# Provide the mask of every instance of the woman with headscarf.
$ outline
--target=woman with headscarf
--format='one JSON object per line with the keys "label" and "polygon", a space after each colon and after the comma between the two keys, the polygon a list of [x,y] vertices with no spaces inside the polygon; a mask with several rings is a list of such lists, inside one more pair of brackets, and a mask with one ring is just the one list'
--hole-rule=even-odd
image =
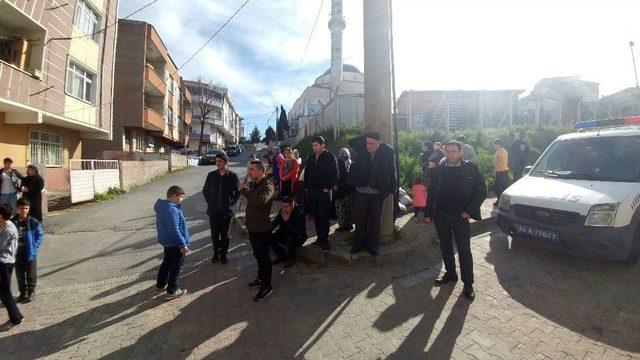
{"label": "woman with headscarf", "polygon": [[287,147],[289,148],[285,148],[284,153],[285,162],[283,166],[284,170],[281,175],[281,194],[284,198],[284,196],[293,196],[294,185],[294,181],[298,179],[299,165],[298,161],[294,157],[292,148]]}
{"label": "woman with headscarf", "polygon": [[347,184],[348,176],[352,162],[348,148],[342,148],[339,153],[337,160],[338,160],[338,168],[339,174],[338,179],[338,183],[335,188],[335,199],[336,213],[339,226],[335,231],[349,231],[353,230],[353,188]]}
{"label": "woman with headscarf", "polygon": [[281,172],[284,171],[284,158],[279,147],[274,147],[273,150],[272,166],[273,176],[273,182],[277,192],[280,190],[280,186]]}
{"label": "woman with headscarf", "polygon": [[44,188],[44,179],[39,174],[38,168],[32,164],[27,167],[27,176],[23,178],[21,187],[22,191],[22,197],[27,198],[30,202],[30,215],[42,223],[43,218],[42,209],[42,192]]}

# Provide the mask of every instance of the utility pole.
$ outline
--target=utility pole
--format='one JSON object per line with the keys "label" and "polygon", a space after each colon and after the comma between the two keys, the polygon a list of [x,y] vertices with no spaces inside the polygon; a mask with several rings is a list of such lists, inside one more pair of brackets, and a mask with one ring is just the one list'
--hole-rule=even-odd
{"label": "utility pole", "polygon": [[[364,119],[365,131],[378,131],[384,143],[393,144],[392,121],[392,96],[390,28],[391,24],[390,4],[389,0],[363,0],[364,66],[365,77],[364,82],[365,93],[364,98],[365,107],[364,112]],[[393,196],[388,196],[384,204],[381,220],[381,243],[393,241],[393,216],[394,209]]]}
{"label": "utility pole", "polygon": [[640,86],[638,82],[638,76],[636,64],[635,60],[634,49],[633,50],[634,45],[635,45],[633,41],[630,41],[629,44],[633,63],[635,76],[636,86],[636,90],[637,102],[636,107],[637,105],[640,110]]}

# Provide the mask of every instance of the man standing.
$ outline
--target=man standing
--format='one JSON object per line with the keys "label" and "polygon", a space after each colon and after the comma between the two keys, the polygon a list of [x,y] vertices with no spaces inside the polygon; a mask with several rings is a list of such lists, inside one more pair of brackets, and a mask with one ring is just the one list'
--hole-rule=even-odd
{"label": "man standing", "polygon": [[[271,263],[275,265],[285,260],[284,267],[288,268],[294,265],[295,261],[295,255],[298,247],[302,246],[307,239],[306,222],[305,217],[300,208],[296,206],[292,197],[286,196],[282,200],[282,208],[278,214],[272,222],[271,247],[277,255],[277,258]],[[285,245],[287,249],[286,253],[282,248],[281,244]]]}
{"label": "man standing", "polygon": [[419,158],[419,163],[422,169],[422,173],[424,181],[425,186],[428,186],[428,175],[429,169],[428,165],[429,163],[429,159],[432,154],[432,145],[430,141],[423,141],[423,151]]}
{"label": "man standing", "polygon": [[512,171],[514,179],[514,182],[518,180],[523,176],[524,168],[526,167],[529,157],[529,147],[525,139],[526,134],[525,131],[521,131],[518,138],[512,144],[510,150],[512,161]]}
{"label": "man standing", "polygon": [[264,300],[274,291],[271,285],[272,266],[269,251],[271,227],[270,211],[276,192],[272,181],[266,177],[266,168],[263,162],[257,160],[251,162],[249,168],[249,176],[252,182],[249,188],[243,183],[238,184],[238,189],[242,195],[247,198],[246,214],[245,225],[247,228],[254,256],[258,264],[258,278],[247,285],[252,288],[260,288],[254,299],[257,303]]}
{"label": "man standing", "polygon": [[347,143],[358,153],[349,175],[349,183],[355,187],[355,243],[350,252],[355,254],[367,248],[373,257],[378,255],[378,245],[380,238],[380,226],[383,204],[388,195],[394,193],[396,189],[396,172],[393,148],[381,142],[378,132],[372,132],[352,139]]}
{"label": "man standing", "polygon": [[207,203],[207,213],[209,217],[214,254],[210,262],[214,263],[220,260],[222,264],[228,264],[227,256],[230,240],[229,228],[234,212],[234,207],[239,197],[238,187],[239,181],[238,175],[228,169],[228,158],[226,154],[221,153],[216,155],[216,162],[217,170],[210,172],[207,176],[202,192]]}
{"label": "man standing", "polygon": [[430,161],[434,162],[436,164],[440,164],[442,159],[444,158],[444,153],[442,149],[442,145],[440,142],[436,142],[435,144],[434,142],[434,150],[429,160]]}
{"label": "man standing", "polygon": [[3,162],[3,168],[0,175],[0,204],[8,204],[13,210],[15,212],[19,191],[21,188],[21,182],[24,177],[15,169],[13,169],[13,160],[10,158],[5,158]]}
{"label": "man standing", "polygon": [[435,280],[436,284],[441,285],[458,280],[456,271],[453,242],[455,240],[459,256],[462,280],[464,284],[464,296],[471,300],[476,296],[473,287],[473,263],[470,245],[470,228],[469,219],[481,220],[480,207],[486,197],[487,191],[483,176],[475,164],[461,159],[463,145],[455,140],[445,145],[446,161],[434,169],[431,177],[432,185],[429,189],[427,209],[429,216],[426,222],[433,220],[440,242],[441,250],[446,272],[442,277]]}
{"label": "man standing", "polygon": [[462,160],[467,161],[474,163],[477,163],[477,155],[473,147],[466,143],[466,139],[464,135],[460,135],[459,137],[458,135],[457,141],[461,143],[463,146]]}
{"label": "man standing", "polygon": [[508,152],[504,148],[501,139],[496,139],[493,143],[496,150],[494,154],[493,161],[494,168],[493,173],[495,180],[494,185],[494,189],[497,199],[493,206],[498,206],[499,201],[502,193],[509,185],[509,170],[508,166],[509,160]]}
{"label": "man standing", "polygon": [[312,139],[312,152],[307,159],[304,184],[307,203],[311,210],[314,220],[317,237],[315,244],[320,247],[325,251],[329,251],[330,249],[328,238],[330,223],[331,190],[338,182],[338,166],[336,156],[325,149],[325,139],[321,136],[317,136]]}

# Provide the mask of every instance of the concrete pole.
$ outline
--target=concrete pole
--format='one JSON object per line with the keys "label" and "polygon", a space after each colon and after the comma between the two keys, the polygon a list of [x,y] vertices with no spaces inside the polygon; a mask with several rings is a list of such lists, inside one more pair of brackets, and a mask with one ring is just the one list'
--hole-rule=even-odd
{"label": "concrete pole", "polygon": [[[389,0],[363,0],[364,19],[364,86],[365,90],[364,97],[364,123],[365,131],[378,131],[386,144],[393,144],[392,123],[392,97],[390,31],[390,5]],[[381,243],[393,241],[393,196],[391,195],[385,200],[381,220]]]}

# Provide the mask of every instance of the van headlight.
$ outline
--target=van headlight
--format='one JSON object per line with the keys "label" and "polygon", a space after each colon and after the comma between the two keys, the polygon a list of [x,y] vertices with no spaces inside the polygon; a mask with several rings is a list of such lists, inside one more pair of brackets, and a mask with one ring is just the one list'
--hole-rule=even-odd
{"label": "van headlight", "polygon": [[614,225],[614,223],[618,207],[619,204],[601,204],[595,205],[590,209],[585,222],[585,226],[602,227],[610,227]]}
{"label": "van headlight", "polygon": [[508,195],[503,193],[500,198],[498,206],[499,209],[503,211],[508,212],[510,211],[511,203],[511,197]]}

